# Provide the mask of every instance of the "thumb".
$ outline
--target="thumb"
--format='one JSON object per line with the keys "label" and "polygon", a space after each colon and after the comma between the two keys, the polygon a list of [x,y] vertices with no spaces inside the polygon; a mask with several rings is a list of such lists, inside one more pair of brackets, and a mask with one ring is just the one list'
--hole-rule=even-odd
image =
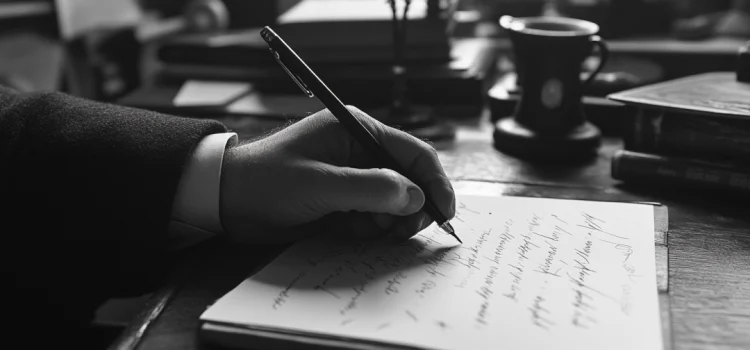
{"label": "thumb", "polygon": [[336,175],[326,177],[323,182],[323,194],[326,203],[332,211],[354,211],[384,213],[403,216],[410,215],[419,211],[425,203],[425,195],[419,187],[402,175],[390,169],[362,169],[325,165],[330,168],[324,173]]}

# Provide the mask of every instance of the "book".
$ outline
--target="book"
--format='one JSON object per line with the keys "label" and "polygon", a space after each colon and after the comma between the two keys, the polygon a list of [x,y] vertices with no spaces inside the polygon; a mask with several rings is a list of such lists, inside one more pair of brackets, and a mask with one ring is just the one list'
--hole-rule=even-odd
{"label": "book", "polygon": [[[290,46],[301,49],[308,47],[324,47],[328,48],[355,47],[373,52],[393,45],[393,17],[391,7],[386,0],[302,0],[279,16],[276,31]],[[448,43],[449,33],[454,24],[452,6],[437,17],[428,16],[428,1],[411,1],[408,14],[406,45],[420,47],[435,45],[444,46]],[[405,1],[397,0],[397,10],[401,19]]]}
{"label": "book", "polygon": [[[451,43],[450,61],[437,63],[407,64],[409,98],[416,103],[464,105],[482,107],[486,89],[486,81],[494,72],[497,53],[493,48],[491,39],[481,38],[453,39]],[[264,93],[281,94],[302,94],[299,88],[276,62],[270,65],[261,64],[257,65],[249,64],[243,66],[195,64],[179,64],[173,63],[163,65],[157,74],[156,80],[161,84],[178,85],[187,80],[195,79],[200,80],[252,82],[255,89]],[[339,64],[308,62],[310,66],[323,81],[343,100],[347,103],[365,106],[383,105],[389,103],[392,96],[393,75],[390,65],[357,63]],[[216,51],[212,56],[220,57],[229,56],[226,52]],[[266,48],[262,54],[270,59],[274,60]],[[307,57],[300,53],[301,57],[307,62]],[[209,56],[210,50],[206,49],[205,54]]]}
{"label": "book", "polygon": [[[157,60],[164,64],[245,67],[264,68],[278,64],[269,53],[267,45],[259,35],[260,28],[227,31],[223,33],[196,33],[176,36],[160,44],[156,51]],[[392,46],[375,48],[364,48],[357,46],[343,46],[335,48],[298,45],[292,45],[296,52],[309,63],[344,63],[387,64],[392,62],[394,55]],[[407,64],[418,64],[443,63],[451,59],[451,45],[448,41],[440,44],[432,45],[409,45],[405,51],[405,60]]]}
{"label": "book", "polygon": [[216,66],[268,66],[276,64],[275,60],[268,52],[268,47],[260,36],[260,28],[232,30],[219,33],[193,33],[180,35],[167,39],[156,48],[156,57],[159,62],[165,64],[186,64]]}
{"label": "book", "polygon": [[734,72],[714,72],[685,77],[649,85],[608,95],[609,99],[623,103],[631,108],[633,112],[632,120],[626,124],[624,138],[626,150],[648,153],[721,161],[731,161],[750,162],[750,84],[737,81]]}
{"label": "book", "polygon": [[625,130],[623,137],[625,148],[632,151],[713,160],[721,162],[741,162],[750,164],[750,117],[746,120],[738,118],[718,118],[711,116],[653,109],[641,108],[635,112]]}
{"label": "book", "polygon": [[626,183],[642,185],[657,186],[671,188],[698,189],[719,191],[725,194],[734,193],[750,194],[750,167],[729,162],[704,161],[699,159],[638,152],[627,150],[619,150],[614,154],[611,164],[611,176]]}
{"label": "book", "polygon": [[666,81],[610,94],[607,98],[637,107],[661,109],[661,110],[725,118],[738,118],[744,120],[750,119],[750,84],[737,81],[735,72],[710,72]]}
{"label": "book", "polygon": [[[292,6],[278,18],[274,29],[306,62],[347,63],[353,62],[389,64],[394,60],[394,48],[390,7],[386,1],[376,0],[303,0]],[[276,63],[268,54],[268,47],[259,35],[260,28],[246,28],[217,33],[196,33],[181,35],[161,43],[157,50],[157,57],[163,63],[174,64],[228,65],[242,67],[250,65],[271,65]],[[450,61],[451,45],[450,34],[454,24],[452,6],[437,18],[427,17],[427,6],[425,1],[413,1],[410,12],[404,58],[407,62],[417,62],[421,64]]]}
{"label": "book", "polygon": [[[227,116],[250,116],[288,120],[299,119],[325,108],[319,100],[300,94],[267,94],[254,90],[250,84],[240,82],[188,80],[176,86],[156,86],[150,85],[144,86],[118,100],[118,104],[170,114],[198,118],[213,118]],[[224,122],[244,120],[241,118],[235,118]]]}
{"label": "book", "polygon": [[212,304],[201,316],[200,338],[210,343],[239,348],[300,349],[340,348],[359,349],[494,349],[499,348],[550,349],[663,349],[669,339],[662,329],[655,262],[655,208],[651,205],[643,204],[526,197],[459,195],[456,203],[457,213],[452,222],[465,244],[460,244],[433,224],[404,243],[368,242],[350,242],[322,234],[294,244],[269,264]]}

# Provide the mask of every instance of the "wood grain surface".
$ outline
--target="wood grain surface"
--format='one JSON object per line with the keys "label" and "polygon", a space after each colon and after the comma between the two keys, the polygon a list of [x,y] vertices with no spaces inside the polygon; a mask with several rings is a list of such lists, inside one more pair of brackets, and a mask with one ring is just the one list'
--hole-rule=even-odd
{"label": "wood grain surface", "polygon": [[[579,199],[658,202],[669,207],[668,257],[669,273],[668,301],[671,306],[673,349],[750,349],[750,211],[749,200],[728,199],[683,192],[676,193],[664,188],[646,190],[623,187],[610,177],[610,156],[622,146],[619,140],[606,139],[598,157],[589,164],[574,166],[554,166],[528,163],[495,151],[492,146],[490,122],[484,119],[464,122],[455,141],[447,144],[436,144],[447,173],[455,180],[462,180],[456,184],[456,191],[468,191],[472,188],[483,188],[484,194],[531,196]],[[186,276],[175,293],[161,293],[172,297],[165,303],[153,302],[152,305],[163,305],[163,311],[150,322],[135,322],[112,348],[120,350],[212,349],[198,338],[198,317],[209,305],[275,256],[285,247],[239,246],[213,242],[197,249],[192,256],[193,264],[186,264],[182,273]],[[256,132],[270,130],[272,125],[251,125]]]}

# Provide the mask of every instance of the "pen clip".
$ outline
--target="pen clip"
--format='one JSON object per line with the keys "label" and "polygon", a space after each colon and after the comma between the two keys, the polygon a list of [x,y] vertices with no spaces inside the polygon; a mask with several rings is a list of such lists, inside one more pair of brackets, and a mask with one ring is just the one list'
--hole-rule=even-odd
{"label": "pen clip", "polygon": [[278,52],[272,49],[271,50],[273,56],[279,64],[286,72],[292,79],[302,90],[302,91],[308,95],[308,97],[313,97],[314,95],[311,90],[309,90],[302,80],[295,74],[290,71],[282,61],[279,56]]}

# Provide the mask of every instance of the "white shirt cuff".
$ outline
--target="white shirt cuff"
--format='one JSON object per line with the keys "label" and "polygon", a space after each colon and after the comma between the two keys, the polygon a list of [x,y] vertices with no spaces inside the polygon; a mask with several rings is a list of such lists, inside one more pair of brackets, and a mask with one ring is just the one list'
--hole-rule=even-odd
{"label": "white shirt cuff", "polygon": [[169,229],[170,239],[170,248],[177,249],[188,246],[212,237],[216,234],[223,232],[220,216],[220,195],[221,173],[224,154],[226,148],[237,143],[237,133],[221,133],[208,135],[202,139],[196,147],[185,168],[177,188],[177,192],[173,203],[172,216]]}

